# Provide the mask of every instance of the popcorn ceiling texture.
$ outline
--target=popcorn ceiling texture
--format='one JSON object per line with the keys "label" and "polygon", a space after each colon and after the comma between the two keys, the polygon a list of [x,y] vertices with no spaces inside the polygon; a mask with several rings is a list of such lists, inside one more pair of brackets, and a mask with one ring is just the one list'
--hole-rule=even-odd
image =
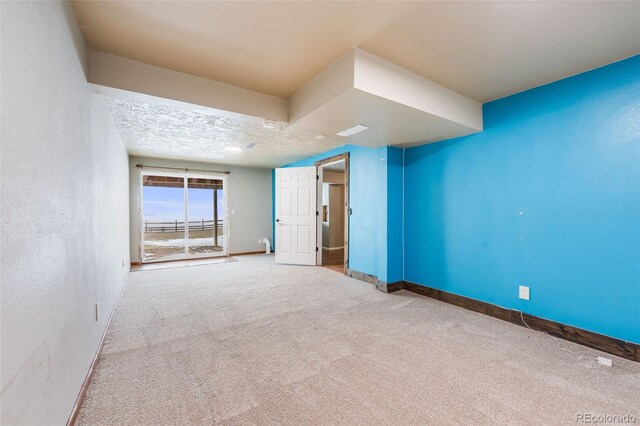
{"label": "popcorn ceiling texture", "polygon": [[[314,139],[315,135],[296,135],[278,127],[271,129],[264,128],[261,122],[244,121],[200,110],[185,110],[165,105],[152,104],[120,98],[105,97],[122,138],[130,154],[136,155],[188,160],[209,161],[219,163],[259,167],[278,167],[341,145],[342,143],[326,138],[320,141]],[[253,149],[245,149],[240,153],[230,153],[224,150],[224,146],[233,145],[245,148],[249,143],[257,143]]]}

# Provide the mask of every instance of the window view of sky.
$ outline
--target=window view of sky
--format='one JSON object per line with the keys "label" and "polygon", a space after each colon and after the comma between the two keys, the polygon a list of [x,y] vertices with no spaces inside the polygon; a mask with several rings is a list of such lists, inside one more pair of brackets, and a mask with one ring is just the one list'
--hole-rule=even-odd
{"label": "window view of sky", "polygon": [[[143,186],[143,204],[144,220],[151,222],[161,222],[184,221],[184,190],[180,188],[149,186]],[[209,189],[188,189],[189,217],[189,221],[208,220],[213,220],[213,190]],[[221,220],[224,214],[224,194],[222,190],[218,190],[218,215]]]}

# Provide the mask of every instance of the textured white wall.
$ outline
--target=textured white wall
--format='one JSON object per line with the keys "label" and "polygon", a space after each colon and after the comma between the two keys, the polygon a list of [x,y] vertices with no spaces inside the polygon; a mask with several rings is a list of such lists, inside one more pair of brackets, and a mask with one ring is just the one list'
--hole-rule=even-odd
{"label": "textured white wall", "polygon": [[[91,362],[129,265],[128,192],[128,158],[103,99],[90,93],[85,77],[85,49],[68,4],[55,2],[1,2],[1,146],[0,150],[1,238],[1,423],[6,425],[25,424],[63,424],[67,421]],[[95,322],[94,307],[97,301],[101,307],[101,319]]]}
{"label": "textured white wall", "polygon": [[[130,217],[131,241],[130,248],[132,261],[139,261],[140,233],[139,204],[139,178],[136,164],[153,167],[170,167],[217,171],[231,171],[228,178],[229,188],[229,225],[230,229],[229,252],[233,253],[257,251],[264,250],[264,245],[257,244],[259,238],[268,237],[273,245],[271,196],[272,188],[272,175],[270,169],[243,167],[228,165],[219,165],[210,163],[139,157],[130,158],[130,203],[131,213]],[[236,210],[232,215],[231,209]]]}

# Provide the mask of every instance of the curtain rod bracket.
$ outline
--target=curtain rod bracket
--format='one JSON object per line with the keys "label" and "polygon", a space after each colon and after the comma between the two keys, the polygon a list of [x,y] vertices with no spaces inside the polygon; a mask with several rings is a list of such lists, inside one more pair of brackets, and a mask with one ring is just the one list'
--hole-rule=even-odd
{"label": "curtain rod bracket", "polygon": [[202,172],[215,173],[219,173],[227,175],[227,176],[231,174],[231,172],[229,171],[208,170],[200,169],[178,168],[174,167],[156,166],[145,166],[141,164],[137,164],[136,167],[142,169],[146,168],[155,169],[165,169],[183,171],[187,173],[190,172]]}

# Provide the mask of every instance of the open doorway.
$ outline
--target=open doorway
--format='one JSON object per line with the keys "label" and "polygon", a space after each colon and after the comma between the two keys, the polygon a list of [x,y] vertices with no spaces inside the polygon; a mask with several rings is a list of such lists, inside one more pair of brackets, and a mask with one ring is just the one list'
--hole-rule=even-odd
{"label": "open doorway", "polygon": [[348,218],[349,214],[348,181],[348,166],[349,158],[347,153],[315,163],[318,169],[318,218],[317,233],[318,247],[317,264],[345,274],[348,266]]}

